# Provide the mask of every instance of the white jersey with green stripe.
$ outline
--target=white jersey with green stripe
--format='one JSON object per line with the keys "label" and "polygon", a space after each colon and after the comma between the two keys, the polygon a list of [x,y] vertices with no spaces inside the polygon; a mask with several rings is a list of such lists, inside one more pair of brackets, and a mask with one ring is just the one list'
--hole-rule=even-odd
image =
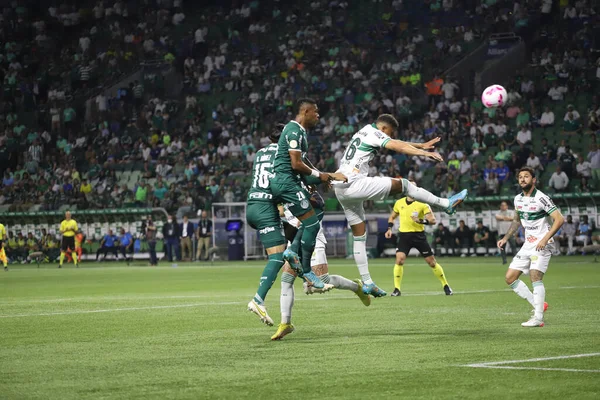
{"label": "white jersey with green stripe", "polygon": [[348,177],[348,181],[351,182],[355,176],[368,176],[369,162],[373,159],[380,148],[384,148],[386,144],[392,139],[383,132],[377,129],[374,123],[365,126],[353,135],[340,161],[338,172],[342,173]]}
{"label": "white jersey with green stripe", "polygon": [[[538,190],[534,189],[531,196],[526,196],[522,193],[516,196],[514,200],[514,206],[525,232],[525,241],[523,245],[523,249],[534,249],[539,241],[547,234],[551,227],[552,221],[549,217],[557,208],[549,196]],[[552,239],[547,243],[553,243]]]}

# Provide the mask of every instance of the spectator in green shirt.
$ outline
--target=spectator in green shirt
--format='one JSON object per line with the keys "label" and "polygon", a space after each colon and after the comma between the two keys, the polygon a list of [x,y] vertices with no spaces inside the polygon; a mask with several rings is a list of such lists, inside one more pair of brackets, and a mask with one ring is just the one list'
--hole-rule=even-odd
{"label": "spectator in green shirt", "polygon": [[495,158],[496,161],[503,161],[507,162],[512,159],[512,152],[506,148],[504,143],[501,143],[499,147],[500,147],[500,149],[496,155]]}
{"label": "spectator in green shirt", "polygon": [[138,206],[144,206],[146,205],[148,190],[148,186],[144,183],[146,182],[141,182],[137,188],[136,192],[135,193],[135,199]]}
{"label": "spectator in green shirt", "polygon": [[530,120],[530,115],[528,111],[524,110],[516,116],[516,126],[519,127],[523,126],[528,124]]}

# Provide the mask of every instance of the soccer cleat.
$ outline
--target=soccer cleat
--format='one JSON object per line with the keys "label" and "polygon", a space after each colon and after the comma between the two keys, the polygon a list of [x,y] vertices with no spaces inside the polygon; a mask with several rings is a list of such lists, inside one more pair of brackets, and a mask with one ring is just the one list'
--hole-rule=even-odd
{"label": "soccer cleat", "polygon": [[321,289],[315,288],[314,286],[310,285],[306,282],[304,282],[303,285],[303,290],[306,295],[309,295],[317,293],[324,293],[329,291],[334,288],[334,286],[330,284],[324,284],[324,287]]}
{"label": "soccer cleat", "polygon": [[293,332],[294,332],[295,328],[290,322],[290,324],[280,323],[276,332],[271,338],[272,341],[280,340],[287,335]]}
{"label": "soccer cleat", "polygon": [[361,280],[359,279],[355,279],[354,281],[358,286],[358,288],[356,292],[354,292],[359,298],[364,305],[368,307],[371,303],[371,297],[367,294],[364,293],[363,288],[363,284]]}
{"label": "soccer cleat", "polygon": [[543,320],[535,318],[535,316],[534,316],[527,321],[521,324],[524,327],[542,327],[545,325],[544,324]]}
{"label": "soccer cleat", "polygon": [[547,311],[548,307],[549,307],[547,302],[544,302],[544,306],[543,310],[544,312]]}
{"label": "soccer cleat", "polygon": [[371,295],[374,297],[383,297],[387,295],[387,292],[386,292],[380,288],[374,283],[366,284],[363,281],[363,288],[362,286],[363,293],[368,294],[366,295]]}
{"label": "soccer cleat", "polygon": [[468,192],[466,188],[460,192],[452,196],[448,199],[449,201],[449,207],[445,209],[445,212],[450,215],[453,215],[456,211],[456,207],[462,203],[466,198],[468,196]]}
{"label": "soccer cleat", "polygon": [[448,296],[453,294],[453,292],[451,288],[450,289],[449,285],[444,285],[443,289],[446,295],[448,295]]}
{"label": "soccer cleat", "polygon": [[401,291],[397,288],[395,288],[393,292],[392,292],[390,296],[395,297],[400,297],[401,295]]}
{"label": "soccer cleat", "polygon": [[298,276],[299,277],[303,277],[304,273],[303,270],[298,254],[293,251],[289,249],[286,249],[283,254],[283,256],[284,260],[288,262],[291,268],[295,271]]}
{"label": "soccer cleat", "polygon": [[269,326],[273,326],[273,320],[268,314],[264,305],[261,305],[257,303],[256,303],[253,298],[248,304],[248,311],[252,312],[257,315],[258,315],[261,321],[262,322]]}
{"label": "soccer cleat", "polygon": [[6,265],[4,268],[4,271],[8,271],[8,267]]}
{"label": "soccer cleat", "polygon": [[322,292],[330,290],[334,287],[333,286],[328,284],[329,288],[325,291],[325,285],[321,280],[314,272],[310,271],[309,273],[305,273],[301,276],[304,281],[309,285],[307,286],[312,286],[312,290],[314,290],[314,292]]}

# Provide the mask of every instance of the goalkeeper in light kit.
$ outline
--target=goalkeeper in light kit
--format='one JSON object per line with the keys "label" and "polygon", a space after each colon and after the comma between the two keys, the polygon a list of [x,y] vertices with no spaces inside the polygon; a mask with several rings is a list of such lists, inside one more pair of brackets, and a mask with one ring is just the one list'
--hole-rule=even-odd
{"label": "goalkeeper in light kit", "polygon": [[[517,195],[514,200],[516,215],[505,236],[496,244],[501,250],[506,243],[518,230],[522,224],[525,234],[525,242],[510,264],[505,277],[506,282],[516,294],[528,301],[534,308],[532,317],[527,321],[521,324],[524,327],[544,327],[544,313],[548,307],[545,301],[545,287],[543,283],[543,278],[547,270],[554,247],[554,236],[564,223],[564,218],[559,210],[548,196],[535,188],[536,180],[534,169],[525,166],[518,171],[518,182],[523,192]],[[533,294],[526,284],[519,279],[522,273],[529,273],[533,288]]]}
{"label": "goalkeeper in light kit", "polygon": [[410,197],[405,197],[396,201],[392,212],[388,220],[388,228],[384,236],[389,240],[392,236],[392,230],[395,218],[400,217],[400,223],[396,249],[396,263],[394,266],[394,284],[395,288],[391,296],[401,296],[401,285],[403,276],[404,264],[407,256],[412,248],[416,248],[425,259],[426,263],[431,267],[434,274],[440,281],[446,295],[452,295],[452,291],[446,279],[443,268],[438,263],[426,238],[424,231],[424,225],[434,225],[436,221],[435,217],[429,205],[415,200]]}

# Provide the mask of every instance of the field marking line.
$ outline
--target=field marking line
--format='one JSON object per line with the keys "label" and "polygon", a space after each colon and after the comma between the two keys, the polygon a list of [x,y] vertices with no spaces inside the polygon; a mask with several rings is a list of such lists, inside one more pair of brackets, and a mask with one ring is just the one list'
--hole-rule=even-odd
{"label": "field marking line", "polygon": [[526,367],[504,366],[476,366],[468,365],[470,366],[465,365],[464,367],[480,368],[491,369],[496,369],[519,370],[529,370],[548,371],[571,372],[600,373],[600,369],[596,370],[579,369],[559,368],[553,368],[531,367]]}
{"label": "field marking line", "polygon": [[[106,309],[89,310],[64,311],[41,313],[17,314],[12,314],[0,315],[0,319],[24,317],[45,316],[68,315],[101,313],[114,312],[151,310],[156,309],[167,309],[209,306],[234,305],[245,304],[245,301],[231,301],[229,302],[209,302],[171,305],[136,307],[130,307]],[[182,298],[202,298],[206,296],[191,296],[187,297],[177,296],[156,296],[152,297],[137,297],[125,298],[121,297],[111,298],[105,298],[99,297],[93,298],[84,298],[87,300],[108,300],[112,299],[121,300],[169,299]],[[314,301],[343,300],[348,299],[354,299],[356,296],[335,296],[331,297],[323,296],[312,296],[301,300]],[[512,289],[496,290],[458,291],[454,294],[476,294],[487,293],[512,292]],[[436,291],[437,292],[426,292],[408,293],[405,295],[409,297],[426,296],[438,296],[445,295],[445,293]],[[39,301],[39,303],[46,302],[81,300],[81,298],[69,298],[67,299],[52,299]],[[597,288],[594,286],[584,286],[578,288]],[[35,302],[26,301],[20,303],[21,304],[30,304]],[[565,289],[576,289],[579,287],[569,287]],[[0,303],[1,304],[19,304],[19,303],[14,303]],[[566,288],[557,288],[561,290]]]}
{"label": "field marking line", "polygon": [[[17,300],[12,301],[8,300],[4,301],[0,299],[0,305],[34,304],[37,303],[48,303],[74,301],[107,301],[150,300],[173,299],[185,299],[214,298],[218,297],[229,298],[234,297],[229,295],[166,295],[163,296],[94,296],[48,299],[43,299],[25,300],[21,301]],[[468,291],[455,291],[454,294],[478,294],[493,293],[512,292],[512,289],[505,289],[474,290]],[[403,294],[403,297],[434,296],[441,296],[446,294],[440,291],[423,291]],[[583,286],[567,286],[555,288],[550,290],[596,289],[600,287],[600,285],[585,285]],[[352,296],[343,298],[354,298]]]}
{"label": "field marking line", "polygon": [[507,364],[516,364],[537,362],[553,360],[558,360],[579,358],[600,356],[600,353],[583,353],[585,354],[580,354],[560,356],[537,358],[518,360],[511,360],[488,362],[459,365],[461,367],[497,369],[524,370],[556,371],[567,372],[579,372],[600,373],[600,369],[584,369],[562,368],[529,367],[513,366]]}

